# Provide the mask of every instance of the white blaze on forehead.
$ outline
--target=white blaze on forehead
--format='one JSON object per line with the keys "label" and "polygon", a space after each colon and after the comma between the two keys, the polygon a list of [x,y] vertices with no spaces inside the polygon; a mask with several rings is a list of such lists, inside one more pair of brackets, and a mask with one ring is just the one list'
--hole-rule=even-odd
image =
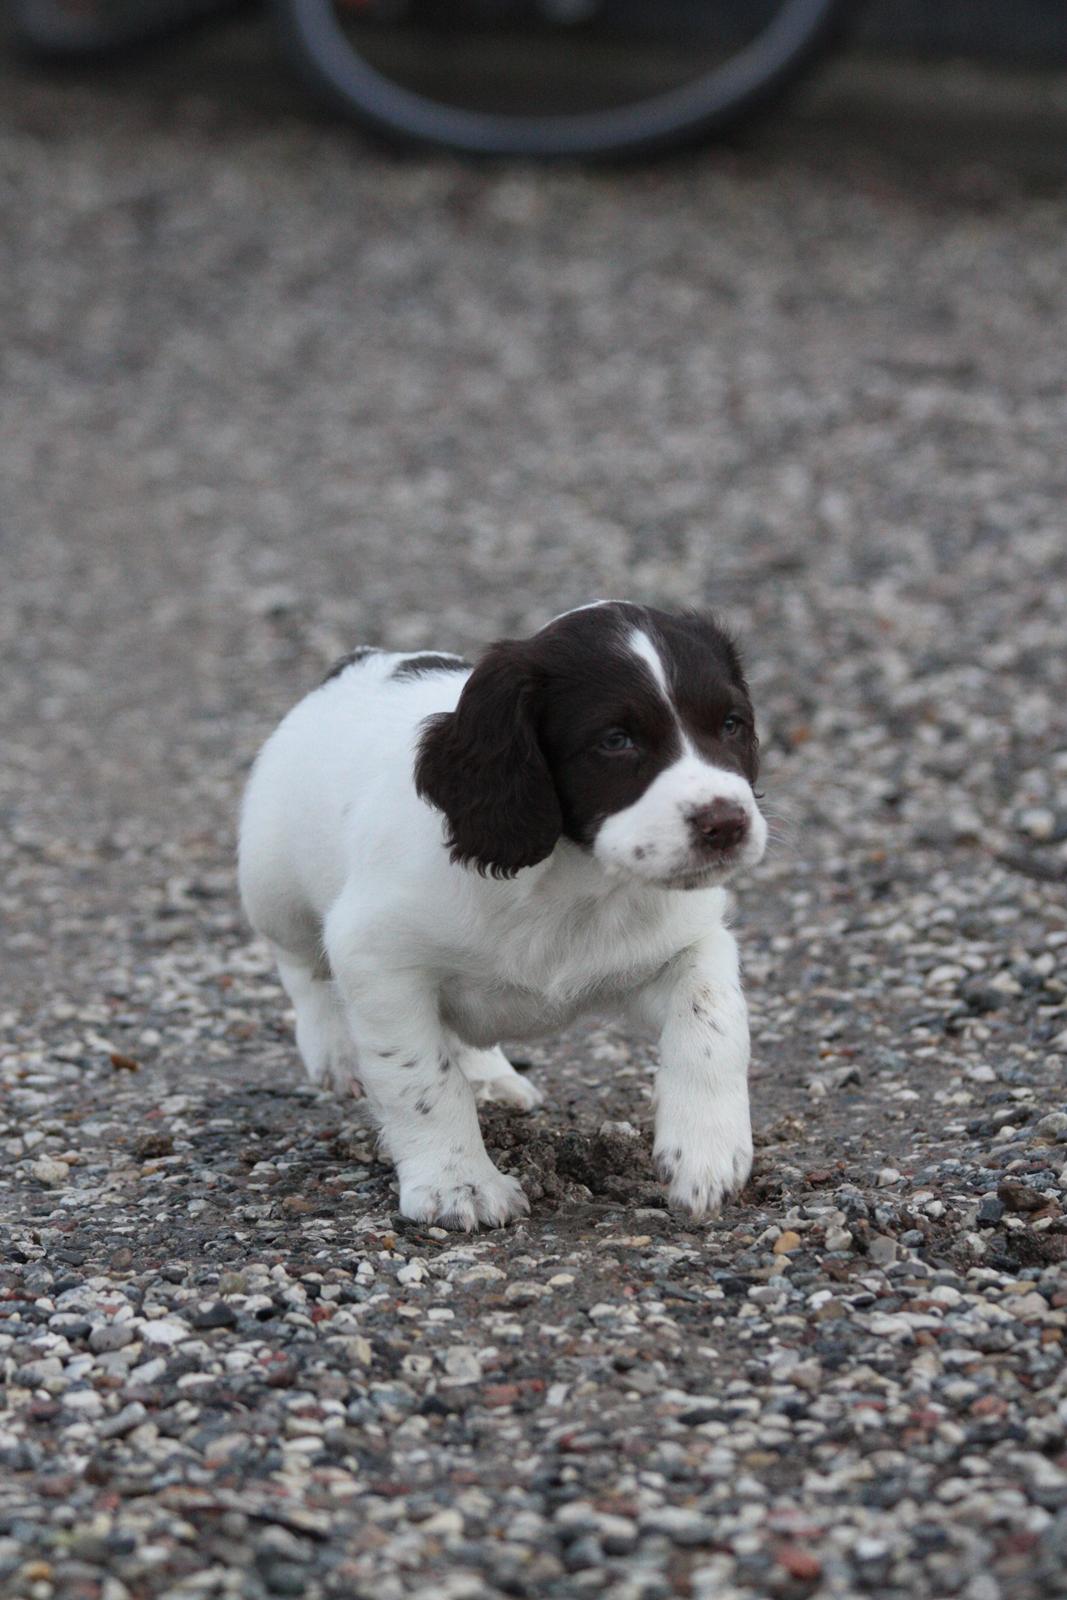
{"label": "white blaze on forehead", "polygon": [[633,653],[644,662],[665,699],[671,704],[671,698],[665,669],[661,658],[650,638],[643,630],[635,628],[630,634],[627,642]]}

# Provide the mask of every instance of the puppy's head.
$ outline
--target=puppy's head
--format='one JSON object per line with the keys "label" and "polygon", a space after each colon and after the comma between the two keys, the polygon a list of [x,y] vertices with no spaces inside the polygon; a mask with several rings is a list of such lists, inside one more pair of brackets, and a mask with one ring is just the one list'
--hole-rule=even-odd
{"label": "puppy's head", "polygon": [[414,778],[420,795],[445,813],[452,859],[506,877],[547,857],[562,835],[587,850],[607,871],[678,889],[708,886],[761,859],[767,831],[753,792],[759,758],[752,708],[736,645],[712,618],[694,613],[671,614],[614,601],[564,614],[529,639],[492,645],[467,681],[455,711],[428,719],[420,741]]}

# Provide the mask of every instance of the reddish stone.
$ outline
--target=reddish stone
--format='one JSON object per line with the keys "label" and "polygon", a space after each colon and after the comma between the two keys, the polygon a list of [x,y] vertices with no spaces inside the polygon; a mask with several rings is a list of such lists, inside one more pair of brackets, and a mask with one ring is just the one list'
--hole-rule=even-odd
{"label": "reddish stone", "polygon": [[1038,1534],[1023,1530],[1019,1530],[1005,1535],[997,1544],[997,1556],[1004,1556],[1028,1554],[1038,1542]]}
{"label": "reddish stone", "polygon": [[811,1551],[799,1545],[787,1544],[778,1549],[776,1557],[778,1564],[782,1567],[795,1579],[814,1583],[821,1575],[822,1571],[821,1559]]}
{"label": "reddish stone", "polygon": [[77,1474],[70,1473],[44,1477],[38,1477],[37,1482],[38,1492],[44,1497],[57,1499],[69,1497],[78,1488],[79,1480]]}
{"label": "reddish stone", "polygon": [[278,1388],[286,1388],[294,1386],[297,1376],[296,1364],[284,1358],[279,1362],[274,1364],[265,1372],[264,1381],[268,1386]]}
{"label": "reddish stone", "polygon": [[513,1405],[520,1397],[519,1385],[515,1383],[487,1385],[482,1392],[482,1403],[489,1407],[501,1407]]}

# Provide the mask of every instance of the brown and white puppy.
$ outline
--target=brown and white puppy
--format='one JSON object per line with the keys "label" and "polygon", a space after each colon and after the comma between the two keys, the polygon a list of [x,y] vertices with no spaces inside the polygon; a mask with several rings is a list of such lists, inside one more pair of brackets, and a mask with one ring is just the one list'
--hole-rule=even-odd
{"label": "brown and white puppy", "polygon": [[747,1019],[724,882],[763,855],[767,830],[753,793],[759,755],[752,707],[736,645],[712,618],[607,601],[564,614],[527,640],[498,642],[473,667],[453,656],[357,650],[288,715],[262,750],[249,781],[241,823],[240,882],[249,919],[274,948],[281,977],[296,1009],[298,1045],[312,1080],[366,1093],[399,1176],[402,1213],[455,1228],[502,1223],[529,1209],[520,1186],[489,1161],[477,1122],[476,1097],[498,1098],[529,1110],[542,1096],[508,1064],[498,1042],[555,1030],[588,1009],[627,1005],[660,1031],[655,1154],[673,1202],[702,1217],[743,1186],[751,1166]]}

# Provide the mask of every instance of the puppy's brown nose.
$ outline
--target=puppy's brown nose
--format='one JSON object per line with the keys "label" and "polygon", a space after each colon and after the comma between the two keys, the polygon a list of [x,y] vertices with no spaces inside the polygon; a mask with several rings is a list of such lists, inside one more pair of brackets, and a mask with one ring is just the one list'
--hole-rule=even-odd
{"label": "puppy's brown nose", "polygon": [[715,800],[691,813],[690,822],[698,844],[709,851],[724,852],[736,848],[743,840],[749,830],[749,819],[744,809],[736,803],[728,800]]}

